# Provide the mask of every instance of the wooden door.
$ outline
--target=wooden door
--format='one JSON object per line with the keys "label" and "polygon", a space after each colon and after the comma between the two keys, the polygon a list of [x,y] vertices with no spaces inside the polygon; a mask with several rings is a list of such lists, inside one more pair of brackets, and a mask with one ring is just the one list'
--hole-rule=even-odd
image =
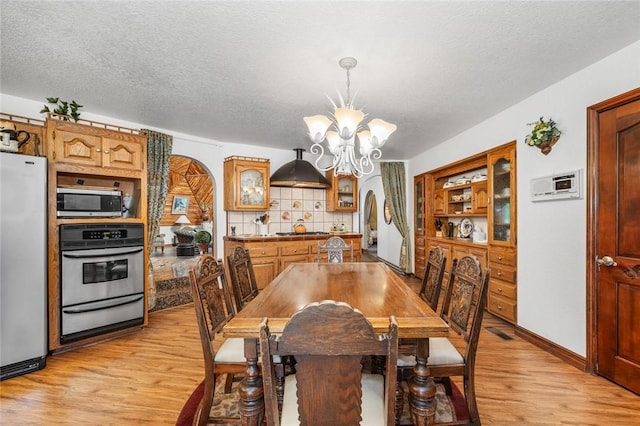
{"label": "wooden door", "polygon": [[593,138],[590,145],[596,178],[593,184],[596,192],[591,198],[596,227],[590,235],[596,238],[591,255],[595,297],[595,369],[601,375],[635,392],[640,393],[640,217],[640,127],[640,88],[633,95],[627,94],[590,108],[589,115]]}

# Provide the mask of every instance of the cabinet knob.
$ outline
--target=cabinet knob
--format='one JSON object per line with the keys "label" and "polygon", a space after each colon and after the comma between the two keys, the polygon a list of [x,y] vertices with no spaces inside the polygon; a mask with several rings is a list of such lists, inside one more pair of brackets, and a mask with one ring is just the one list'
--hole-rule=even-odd
{"label": "cabinet knob", "polygon": [[503,310],[503,306],[502,305],[498,305],[497,307],[499,310]]}
{"label": "cabinet knob", "polygon": [[503,292],[503,289],[502,288],[498,288],[498,292],[501,293]]}
{"label": "cabinet knob", "polygon": [[96,148],[96,152],[101,152],[101,149],[100,148]]}
{"label": "cabinet knob", "polygon": [[502,256],[498,256],[498,260],[502,260],[504,258]]}
{"label": "cabinet knob", "polygon": [[264,255],[266,253],[263,251],[260,253]]}
{"label": "cabinet knob", "polygon": [[109,153],[109,150],[104,150],[104,153],[107,154]]}
{"label": "cabinet knob", "polygon": [[498,275],[499,277],[503,275],[502,274],[500,271],[497,273],[497,277]]}

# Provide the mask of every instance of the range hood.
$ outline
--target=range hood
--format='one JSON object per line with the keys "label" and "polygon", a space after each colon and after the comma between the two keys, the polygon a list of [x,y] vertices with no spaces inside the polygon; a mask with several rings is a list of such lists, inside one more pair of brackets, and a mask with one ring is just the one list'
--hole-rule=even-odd
{"label": "range hood", "polygon": [[331,185],[327,178],[320,173],[312,164],[302,159],[302,154],[305,149],[295,148],[296,159],[281,166],[270,178],[270,186],[279,187],[319,188],[322,189],[330,187]]}

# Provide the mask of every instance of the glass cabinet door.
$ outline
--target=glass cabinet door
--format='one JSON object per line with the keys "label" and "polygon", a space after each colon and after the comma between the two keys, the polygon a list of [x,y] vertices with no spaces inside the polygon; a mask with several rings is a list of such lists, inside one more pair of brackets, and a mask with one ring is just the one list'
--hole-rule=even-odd
{"label": "glass cabinet door", "polygon": [[358,182],[356,177],[352,175],[341,175],[335,176],[332,169],[325,174],[327,178],[331,183],[331,187],[327,189],[327,211],[334,212],[358,212]]}
{"label": "glass cabinet door", "polygon": [[514,167],[512,155],[508,154],[489,156],[489,165],[491,188],[491,204],[489,220],[489,238],[492,243],[502,243],[508,245],[512,245],[514,238],[512,230],[514,206],[512,202],[513,178],[513,169]]}
{"label": "glass cabinet door", "polygon": [[265,159],[251,158],[233,156],[225,159],[224,164],[224,209],[227,211],[256,211],[267,210],[269,206],[269,181],[270,177],[269,170],[269,160]]}
{"label": "glass cabinet door", "polygon": [[240,168],[239,173],[240,197],[239,204],[243,206],[257,206],[263,208],[266,204],[266,194],[264,170],[260,170],[253,168],[247,168],[243,170]]}
{"label": "glass cabinet door", "polygon": [[424,179],[416,179],[414,186],[415,194],[414,192],[415,208],[414,214],[415,220],[415,231],[418,233],[424,233]]}

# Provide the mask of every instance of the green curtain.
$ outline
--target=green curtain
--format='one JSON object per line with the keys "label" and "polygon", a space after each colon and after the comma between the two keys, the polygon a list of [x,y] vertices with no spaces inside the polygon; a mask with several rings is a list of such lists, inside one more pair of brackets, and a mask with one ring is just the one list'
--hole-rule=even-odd
{"label": "green curtain", "polygon": [[364,232],[364,240],[366,244],[367,248],[372,244],[369,244],[371,231],[370,221],[374,198],[375,196],[373,192],[369,191],[365,198],[364,215],[365,213],[364,222],[365,227]]}
{"label": "green curtain", "polygon": [[[164,206],[168,192],[168,179],[170,162],[173,140],[173,136],[150,130],[143,130],[147,135],[147,194],[148,252],[149,258],[147,259],[149,270],[149,275],[152,276],[153,270],[150,258],[153,251],[153,243],[155,238],[159,233],[160,223],[163,213]],[[155,307],[155,294],[156,292],[154,280],[149,279],[149,298],[148,309]]]}
{"label": "green curtain", "polygon": [[409,234],[410,231],[407,218],[406,205],[407,201],[406,190],[405,165],[401,162],[381,162],[381,174],[385,199],[390,211],[392,220],[394,224],[403,238],[400,253],[399,267],[406,272],[410,272],[411,266],[411,250]]}

